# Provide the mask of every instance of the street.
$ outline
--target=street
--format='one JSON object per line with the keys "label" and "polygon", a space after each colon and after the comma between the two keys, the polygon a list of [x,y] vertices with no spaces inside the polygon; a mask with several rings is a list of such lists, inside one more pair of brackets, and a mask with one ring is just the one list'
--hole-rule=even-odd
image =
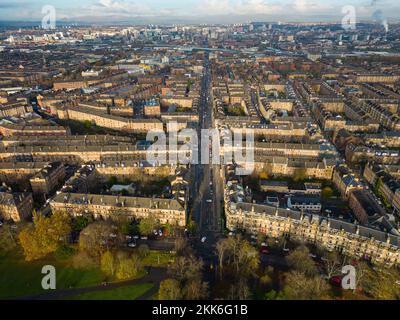
{"label": "street", "polygon": [[[198,227],[197,231],[198,233],[195,241],[194,246],[199,255],[206,261],[215,261],[215,245],[219,238],[223,227],[221,219],[223,188],[221,174],[220,165],[206,164],[193,165],[194,175],[194,180],[192,183],[194,187],[193,192],[193,218]],[[209,59],[209,53],[205,53],[205,57],[201,90],[199,108],[199,129],[198,136],[201,137],[201,129],[207,129],[214,128],[213,113],[211,74]],[[199,159],[201,159],[201,153],[204,152],[210,153],[210,150],[200,150]],[[199,240],[206,236],[204,243]]]}

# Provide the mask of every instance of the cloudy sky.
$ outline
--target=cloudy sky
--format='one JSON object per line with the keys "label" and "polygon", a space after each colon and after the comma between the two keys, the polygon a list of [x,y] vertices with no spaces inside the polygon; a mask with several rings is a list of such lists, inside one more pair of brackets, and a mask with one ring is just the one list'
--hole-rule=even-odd
{"label": "cloudy sky", "polygon": [[170,21],[216,22],[239,22],[263,19],[268,19],[272,21],[283,20],[336,20],[340,21],[342,16],[342,8],[347,5],[353,5],[356,9],[359,20],[371,17],[374,11],[381,10],[388,19],[397,19],[400,15],[400,0],[394,0],[67,0],[0,0],[0,20],[25,20],[39,21],[43,17],[42,8],[46,5],[54,5],[59,20],[89,21],[98,21],[111,22],[116,19],[128,21],[140,21],[155,22]]}

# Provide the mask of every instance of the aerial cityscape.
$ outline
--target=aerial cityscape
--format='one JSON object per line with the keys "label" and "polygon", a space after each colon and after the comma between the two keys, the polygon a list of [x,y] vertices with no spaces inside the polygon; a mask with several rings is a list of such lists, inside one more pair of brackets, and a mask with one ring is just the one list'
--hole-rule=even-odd
{"label": "aerial cityscape", "polygon": [[331,300],[400,300],[400,43],[400,5],[394,1],[265,1],[261,0],[183,1],[72,0],[67,3],[60,1],[17,1],[0,3],[0,300],[151,300],[155,307],[153,314],[183,317],[197,310],[162,306],[161,300],[219,300],[219,309],[199,309],[200,314],[247,315],[247,304],[224,305],[223,300]]}

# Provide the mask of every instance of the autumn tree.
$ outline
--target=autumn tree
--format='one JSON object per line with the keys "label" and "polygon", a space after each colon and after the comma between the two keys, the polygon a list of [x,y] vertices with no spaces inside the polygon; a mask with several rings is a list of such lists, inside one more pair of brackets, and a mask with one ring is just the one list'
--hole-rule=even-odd
{"label": "autumn tree", "polygon": [[153,231],[159,227],[159,223],[158,222],[154,217],[150,216],[149,217],[141,219],[139,223],[139,230],[142,235],[151,235]]}
{"label": "autumn tree", "polygon": [[36,260],[41,258],[55,251],[61,245],[67,243],[67,238],[71,231],[71,220],[67,213],[59,211],[53,213],[50,217],[45,217],[42,215],[34,213],[33,223],[23,228],[19,234],[20,243],[24,251],[25,257],[27,261]]}
{"label": "autumn tree", "polygon": [[98,221],[91,224],[81,231],[79,239],[79,249],[86,252],[94,258],[99,259],[103,253],[114,248],[119,244],[122,239],[120,234],[118,232],[117,227],[107,222],[103,221]]}
{"label": "autumn tree", "polygon": [[371,296],[375,299],[380,300],[400,300],[400,286],[399,284],[400,274],[399,270],[392,268],[388,268],[382,267],[381,269],[377,269],[373,270],[371,269],[367,272],[366,279],[364,282],[364,290]]}
{"label": "autumn tree", "polygon": [[308,276],[301,272],[297,271],[292,271],[287,275],[283,292],[283,294],[286,299],[299,300],[318,300],[325,299],[329,298],[329,286],[327,282],[319,276]]}
{"label": "autumn tree", "polygon": [[181,291],[180,285],[178,281],[174,279],[166,279],[166,280],[161,281],[159,290],[158,295],[159,300],[179,300],[183,298],[182,289]]}
{"label": "autumn tree", "polygon": [[322,194],[321,194],[323,199],[328,199],[332,197],[333,195],[333,189],[331,187],[327,186],[322,189]]}
{"label": "autumn tree", "polygon": [[294,270],[304,274],[305,275],[312,276],[316,274],[317,274],[317,269],[314,263],[314,262],[310,256],[310,252],[306,246],[301,246],[297,248],[287,257],[287,261],[290,267]]}
{"label": "autumn tree", "polygon": [[115,261],[113,253],[109,251],[107,251],[103,253],[101,257],[100,264],[101,269],[106,275],[110,276],[114,276],[116,269],[116,261]]}
{"label": "autumn tree", "polygon": [[293,179],[296,183],[297,182],[305,180],[306,176],[306,169],[304,168],[296,168],[293,174]]}
{"label": "autumn tree", "polygon": [[132,255],[131,257],[127,258],[120,259],[118,262],[117,270],[116,271],[116,275],[117,279],[122,280],[130,279],[135,277],[142,271],[142,267],[140,259],[137,255]]}

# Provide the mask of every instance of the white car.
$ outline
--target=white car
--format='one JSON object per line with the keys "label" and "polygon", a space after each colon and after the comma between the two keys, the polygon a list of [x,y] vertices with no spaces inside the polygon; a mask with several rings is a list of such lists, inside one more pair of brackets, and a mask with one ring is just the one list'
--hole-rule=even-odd
{"label": "white car", "polygon": [[129,244],[128,242],[128,247],[133,248],[137,247],[136,246],[136,243],[134,242],[130,242]]}
{"label": "white car", "polygon": [[205,236],[201,238],[201,242],[204,243],[205,243],[205,242],[207,239]]}
{"label": "white car", "polygon": [[207,199],[206,202],[208,203],[212,203],[212,199]]}

